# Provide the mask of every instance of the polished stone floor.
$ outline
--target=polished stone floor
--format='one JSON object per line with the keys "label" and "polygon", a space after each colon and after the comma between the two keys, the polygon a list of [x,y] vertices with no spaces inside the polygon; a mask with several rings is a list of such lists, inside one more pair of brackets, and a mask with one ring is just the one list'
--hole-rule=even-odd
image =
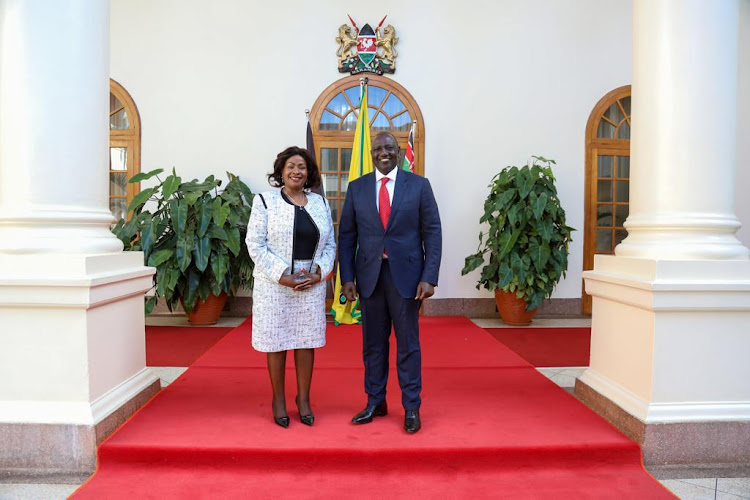
{"label": "polished stone floor", "polygon": [[[690,479],[664,479],[659,481],[681,499],[690,500],[727,500],[750,499],[750,478],[694,478]],[[57,500],[64,499],[80,485],[56,484],[28,484],[5,482],[0,482],[0,500]],[[571,392],[576,378],[584,371],[586,367],[541,367],[537,370],[566,391]],[[536,318],[530,327],[573,327],[590,326],[590,318],[559,319],[547,318]],[[152,367],[153,371],[159,376],[163,387],[167,386],[181,375],[188,367]],[[147,324],[157,326],[188,326],[187,321],[181,316],[159,316],[147,318]],[[479,326],[485,328],[507,328],[500,319],[472,319]],[[223,318],[216,326],[238,326],[244,318]]]}

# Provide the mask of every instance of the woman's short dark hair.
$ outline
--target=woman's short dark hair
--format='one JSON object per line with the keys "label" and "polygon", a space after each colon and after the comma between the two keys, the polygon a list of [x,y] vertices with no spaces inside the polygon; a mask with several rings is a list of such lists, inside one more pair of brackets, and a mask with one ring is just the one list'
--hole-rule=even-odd
{"label": "woman's short dark hair", "polygon": [[279,187],[283,186],[283,182],[282,173],[286,163],[291,157],[298,155],[302,157],[306,163],[308,176],[304,188],[317,188],[321,184],[321,179],[318,167],[314,158],[306,149],[294,146],[290,146],[278,154],[273,166],[273,172],[268,175],[268,181],[271,186],[275,187]]}

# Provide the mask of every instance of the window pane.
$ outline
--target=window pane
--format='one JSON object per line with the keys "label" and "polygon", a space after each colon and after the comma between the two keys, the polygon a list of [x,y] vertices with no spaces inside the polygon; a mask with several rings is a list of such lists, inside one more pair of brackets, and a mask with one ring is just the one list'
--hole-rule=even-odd
{"label": "window pane", "polygon": [[127,173],[123,172],[121,173],[110,173],[110,196],[127,196]]}
{"label": "window pane", "polygon": [[387,131],[391,130],[390,124],[388,120],[382,113],[378,113],[371,125],[371,130],[372,134],[383,131]]}
{"label": "window pane", "polygon": [[613,202],[613,192],[612,194],[613,186],[613,181],[607,180],[598,180],[597,183],[597,202]]}
{"label": "window pane", "polygon": [[622,156],[617,158],[617,177],[625,178],[629,178],[630,162],[630,157],[626,156]]}
{"label": "window pane", "polygon": [[119,100],[114,94],[110,93],[110,113],[111,113],[123,107],[122,103]]}
{"label": "window pane", "polygon": [[324,111],[321,117],[321,120],[319,126],[319,130],[338,130],[340,121],[340,119],[328,111]]}
{"label": "window pane", "polygon": [[321,153],[320,170],[325,171],[338,171],[338,148],[321,148]]}
{"label": "window pane", "polygon": [[341,148],[341,171],[348,173],[351,161],[352,149],[350,148]]}
{"label": "window pane", "polygon": [[613,156],[598,156],[598,178],[609,178],[613,177],[613,166],[614,160]]}
{"label": "window pane", "polygon": [[612,205],[597,205],[597,227],[612,227]]}
{"label": "window pane", "polygon": [[360,104],[360,86],[358,85],[345,90],[346,95],[349,99],[354,107],[358,108]]}
{"label": "window pane", "polygon": [[110,116],[110,129],[116,129],[120,130],[129,128],[129,123],[126,111],[123,109],[118,112]]}
{"label": "window pane", "polygon": [[599,229],[596,233],[596,253],[607,253],[612,251],[612,230],[607,229],[603,230]]}
{"label": "window pane", "polygon": [[356,131],[356,126],[357,117],[354,112],[350,112],[343,121],[341,130],[346,131]]}
{"label": "window pane", "polygon": [[110,147],[110,170],[121,171],[127,171],[127,148],[119,147]]}
{"label": "window pane", "polygon": [[338,94],[328,103],[327,108],[337,113],[343,117],[350,108],[350,107],[342,93]]}
{"label": "window pane", "polygon": [[368,106],[372,106],[378,109],[387,95],[387,91],[379,87],[374,86],[370,85],[368,88]]}
{"label": "window pane", "polygon": [[624,117],[616,101],[605,111],[604,116],[608,118],[612,123],[618,124],[622,121]]}
{"label": "window pane", "polygon": [[619,127],[617,131],[617,137],[618,139],[622,139],[629,140],[630,138],[630,126],[627,121],[624,121]]}
{"label": "window pane", "polygon": [[620,100],[620,102],[628,117],[631,115],[631,97],[629,96]]}
{"label": "window pane", "polygon": [[384,112],[390,117],[399,112],[405,109],[405,106],[399,98],[392,93],[388,98],[382,110]]}
{"label": "window pane", "polygon": [[597,131],[597,138],[603,138],[608,139],[614,137],[615,127],[609,123],[604,120],[600,120],[599,125]]}
{"label": "window pane", "polygon": [[622,227],[629,213],[629,205],[615,205],[615,226]]}
{"label": "window pane", "polygon": [[110,198],[110,210],[116,220],[124,219],[127,215],[126,210],[127,206],[127,202],[125,198]]}
{"label": "window pane", "polygon": [[619,202],[629,202],[629,181],[617,181],[615,189],[616,193],[615,201]]}
{"label": "window pane", "polygon": [[346,192],[347,192],[349,180],[348,178],[349,177],[345,175],[341,177],[341,196],[345,196]]}
{"label": "window pane", "polygon": [[326,197],[334,197],[339,196],[338,191],[338,174],[323,174],[323,181],[325,193]]}
{"label": "window pane", "polygon": [[400,115],[392,119],[393,125],[395,131],[405,131],[407,132],[411,130],[412,120],[408,112],[405,112]]}

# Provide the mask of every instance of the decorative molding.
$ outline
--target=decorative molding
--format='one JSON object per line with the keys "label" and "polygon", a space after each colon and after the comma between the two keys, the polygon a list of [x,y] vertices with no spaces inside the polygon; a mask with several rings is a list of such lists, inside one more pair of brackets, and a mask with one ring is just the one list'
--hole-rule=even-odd
{"label": "decorative molding", "polygon": [[159,379],[149,368],[145,368],[92,402],[82,401],[0,401],[0,422],[16,424],[56,424],[92,426],[97,424]]}
{"label": "decorative molding", "polygon": [[123,382],[95,400],[91,405],[91,412],[94,425],[98,424],[108,416],[151,385],[155,382],[159,382],[159,378],[152,371],[147,367]]}

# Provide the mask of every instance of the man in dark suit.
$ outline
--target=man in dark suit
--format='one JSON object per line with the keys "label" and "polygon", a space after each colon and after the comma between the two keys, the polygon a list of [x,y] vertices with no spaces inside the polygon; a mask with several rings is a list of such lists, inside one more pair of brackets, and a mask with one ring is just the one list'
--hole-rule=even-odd
{"label": "man in dark suit", "polygon": [[363,321],[363,354],[365,369],[365,390],[368,396],[366,408],[351,419],[354,424],[370,423],[374,417],[387,415],[386,391],[389,359],[389,339],[392,325],[397,339],[397,370],[405,414],[404,429],[412,434],[420,430],[421,356],[418,325],[419,309],[423,300],[433,295],[438,278],[442,247],[441,224],[437,205],[429,181],[422,177],[397,168],[400,150],[394,135],[385,132],[377,135],[372,142],[371,156],[376,170],[353,181],[348,188],[339,226],[339,265],[343,293],[348,301],[355,301],[359,295]]}

